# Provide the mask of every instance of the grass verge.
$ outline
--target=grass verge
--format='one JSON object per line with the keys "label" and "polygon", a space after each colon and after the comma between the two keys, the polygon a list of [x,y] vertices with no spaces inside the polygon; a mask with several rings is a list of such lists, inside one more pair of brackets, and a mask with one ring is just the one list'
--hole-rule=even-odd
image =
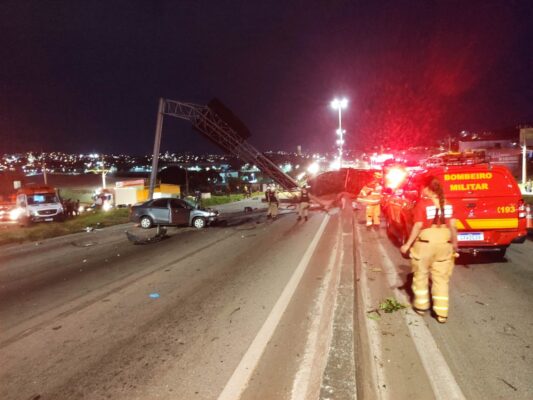
{"label": "grass verge", "polygon": [[[211,196],[211,198],[206,199],[202,199],[202,207],[210,207],[218,205],[225,204],[242,200],[245,198],[243,194],[230,194],[232,195]],[[252,193],[251,198],[263,195],[259,192],[255,193]]]}
{"label": "grass verge", "polygon": [[125,208],[119,208],[107,212],[101,211],[88,212],[77,217],[70,218],[63,222],[35,223],[28,227],[8,226],[0,228],[0,245],[15,243],[19,243],[43,240],[45,239],[84,231],[87,227],[96,228],[100,228],[125,223],[129,221],[129,209]]}

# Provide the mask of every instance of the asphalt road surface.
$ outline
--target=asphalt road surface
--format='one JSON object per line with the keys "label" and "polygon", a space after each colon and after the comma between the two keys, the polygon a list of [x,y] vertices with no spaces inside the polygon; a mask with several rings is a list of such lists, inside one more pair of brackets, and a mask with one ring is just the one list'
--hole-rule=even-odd
{"label": "asphalt road surface", "polygon": [[[387,296],[409,305],[409,267],[383,229],[368,231],[362,224],[362,213],[353,211],[349,201],[343,209],[313,210],[308,222],[298,222],[293,209],[284,209],[276,222],[267,220],[261,203],[250,200],[223,207],[223,224],[205,229],[169,228],[167,239],[144,245],[134,245],[126,238],[125,231],[146,236],[131,224],[29,244],[2,247],[0,254],[0,399],[398,399],[533,399],[533,242],[511,246],[504,263],[480,259],[460,260],[452,278],[450,322],[441,326],[430,316],[420,317],[408,309],[386,314],[378,306]],[[243,212],[245,206],[256,208],[253,212]]]}

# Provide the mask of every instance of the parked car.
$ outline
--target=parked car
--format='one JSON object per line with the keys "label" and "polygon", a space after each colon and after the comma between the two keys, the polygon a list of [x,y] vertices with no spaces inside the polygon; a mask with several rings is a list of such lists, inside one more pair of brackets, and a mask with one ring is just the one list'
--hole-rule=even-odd
{"label": "parked car", "polygon": [[200,208],[193,204],[181,199],[173,198],[160,198],[147,201],[143,203],[132,206],[130,210],[130,221],[139,223],[142,228],[147,229],[157,225],[162,225],[166,226],[173,225],[188,225],[200,229],[214,222],[218,219],[218,211],[209,209]]}

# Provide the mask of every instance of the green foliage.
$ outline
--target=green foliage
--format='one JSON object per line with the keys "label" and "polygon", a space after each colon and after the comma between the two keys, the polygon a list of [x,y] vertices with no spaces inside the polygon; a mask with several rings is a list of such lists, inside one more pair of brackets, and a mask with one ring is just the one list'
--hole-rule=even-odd
{"label": "green foliage", "polygon": [[60,198],[64,200],[70,199],[73,201],[79,200],[81,203],[85,203],[92,204],[93,202],[92,196],[93,192],[89,189],[81,189],[65,188],[61,188],[59,191]]}
{"label": "green foliage", "polygon": [[[233,202],[243,200],[245,195],[241,194],[230,194],[229,196],[225,195],[219,196],[211,196],[211,198],[207,199],[202,199],[202,206],[205,207],[212,207],[218,205],[225,204]],[[252,193],[251,197],[255,197],[261,193]]]}
{"label": "green foliage", "polygon": [[81,232],[88,228],[101,228],[128,222],[129,218],[129,209],[125,208],[121,208],[108,211],[90,211],[79,216],[70,218],[63,222],[35,223],[28,227],[8,226],[0,230],[0,245],[12,243],[19,243],[31,241],[37,241],[73,233]]}
{"label": "green foliage", "polygon": [[396,299],[392,298],[388,298],[383,301],[379,304],[379,309],[385,312],[386,313],[390,313],[401,310],[406,308],[406,305],[399,303]]}

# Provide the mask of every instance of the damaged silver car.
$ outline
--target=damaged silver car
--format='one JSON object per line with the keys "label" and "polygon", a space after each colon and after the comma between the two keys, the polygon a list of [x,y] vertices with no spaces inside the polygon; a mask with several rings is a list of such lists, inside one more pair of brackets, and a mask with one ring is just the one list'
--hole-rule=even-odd
{"label": "damaged silver car", "polygon": [[192,203],[182,199],[172,198],[160,198],[147,201],[143,203],[132,206],[130,210],[130,221],[137,223],[143,228],[147,229],[157,225],[164,226],[178,226],[183,225],[192,226],[198,229],[201,229],[217,221],[218,217],[218,211],[210,209],[201,208]]}

